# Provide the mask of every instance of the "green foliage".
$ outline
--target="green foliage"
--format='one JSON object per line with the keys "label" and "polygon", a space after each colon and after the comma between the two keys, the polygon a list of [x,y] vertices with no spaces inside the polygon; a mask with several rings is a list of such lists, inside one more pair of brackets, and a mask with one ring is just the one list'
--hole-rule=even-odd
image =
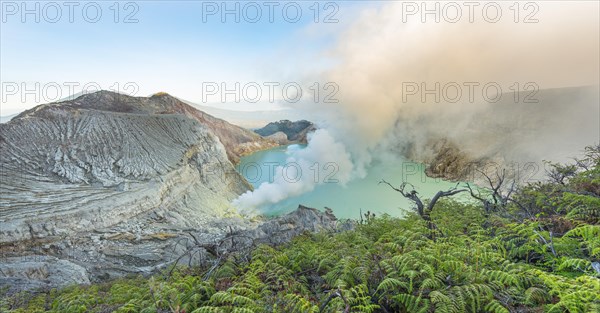
{"label": "green foliage", "polygon": [[435,210],[431,213],[431,217],[436,220],[436,225],[446,236],[451,235],[457,235],[466,233],[471,225],[480,225],[485,221],[484,212],[477,206],[473,204],[468,204],[460,203],[454,200],[448,199],[442,199],[436,203]]}
{"label": "green foliage", "polygon": [[571,237],[580,238],[580,246],[586,253],[588,255],[596,260],[600,259],[600,225],[583,225],[573,229],[566,233],[564,237],[567,238]]}
{"label": "green foliage", "polygon": [[249,262],[238,262],[234,255],[213,269],[176,269],[172,276],[160,275],[148,278],[136,277],[90,286],[78,286],[36,294],[22,293],[0,299],[0,310],[8,312],[221,312],[449,312],[600,312],[600,279],[592,264],[600,260],[600,227],[597,223],[600,206],[599,149],[596,155],[593,149],[587,160],[580,160],[581,166],[556,166],[554,181],[532,184],[518,190],[508,211],[512,214],[489,214],[479,205],[447,200],[439,201],[430,215],[435,229],[429,228],[427,223],[416,214],[409,214],[402,219],[387,216],[369,217],[350,231],[336,233],[324,232],[298,236],[289,243],[278,247],[263,245],[254,248]]}
{"label": "green foliage", "polygon": [[[157,276],[148,279],[138,278],[116,281],[110,284],[68,288],[51,295],[45,295],[13,312],[39,312],[47,310],[51,312],[101,312],[109,310],[119,312],[318,312],[325,303],[324,312],[342,312],[348,306],[351,312],[493,312],[533,311],[537,306],[556,312],[591,312],[599,302],[600,283],[590,269],[590,261],[583,258],[554,257],[537,241],[535,231],[540,223],[508,224],[500,228],[488,229],[467,225],[454,235],[431,240],[427,236],[428,229],[424,224],[410,217],[404,220],[384,216],[374,219],[352,231],[340,233],[321,233],[297,237],[290,244],[277,248],[264,245],[255,248],[251,263],[237,264],[229,259],[206,281],[202,272],[194,275],[178,269],[168,280]],[[579,242],[581,249],[590,250],[597,245],[598,225],[581,225],[562,236]],[[525,262],[532,252],[554,260],[556,273],[547,272],[546,263]],[[339,289],[342,295],[325,301]],[[576,276],[562,275],[561,272],[577,272]]]}
{"label": "green foliage", "polygon": [[560,200],[561,200],[560,205],[561,210],[567,212],[567,217],[572,219],[585,221],[591,223],[597,223],[600,219],[600,197],[588,195],[576,194],[568,192],[565,192]]}

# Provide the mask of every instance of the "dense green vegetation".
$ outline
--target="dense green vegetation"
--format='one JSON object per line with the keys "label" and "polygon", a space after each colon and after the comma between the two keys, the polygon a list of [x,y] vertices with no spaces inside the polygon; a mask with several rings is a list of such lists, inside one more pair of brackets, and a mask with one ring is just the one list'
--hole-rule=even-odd
{"label": "dense green vegetation", "polygon": [[600,312],[600,228],[600,147],[587,148],[587,156],[572,165],[549,164],[549,181],[530,184],[514,190],[510,195],[499,193],[499,201],[491,194],[476,194],[477,198],[472,203],[456,202],[449,197],[439,200],[425,218],[416,212],[403,218],[364,216],[353,231],[305,234],[280,247],[262,245],[255,248],[250,259],[232,255],[216,269],[200,268],[179,268],[169,276],[165,274],[149,278],[138,277],[89,286],[78,286],[34,295],[23,293],[2,300],[0,309],[4,311],[25,312],[51,311],[56,312],[374,312]]}

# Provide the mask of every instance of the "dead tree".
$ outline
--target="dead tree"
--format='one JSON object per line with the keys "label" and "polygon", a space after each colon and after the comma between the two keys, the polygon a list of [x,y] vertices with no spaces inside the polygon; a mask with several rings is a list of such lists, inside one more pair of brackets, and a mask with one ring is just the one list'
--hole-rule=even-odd
{"label": "dead tree", "polygon": [[[430,214],[438,200],[444,197],[452,196],[457,194],[463,192],[467,191],[467,189],[458,189],[458,184],[454,187],[446,191],[438,191],[426,206],[420,198],[417,192],[412,184],[405,182],[401,184],[398,188],[395,187],[385,180],[381,180],[378,184],[386,184],[394,190],[402,194],[401,195],[415,203],[416,209],[419,216],[428,223],[429,228],[433,230],[436,228],[434,224],[431,219]],[[405,191],[406,185],[410,185],[413,189],[410,191]]]}
{"label": "dead tree", "polygon": [[577,164],[567,165],[563,165],[555,163],[548,161],[544,161],[547,167],[545,170],[547,176],[550,180],[552,182],[565,186],[569,180],[577,174],[578,170],[578,166],[585,168],[588,165],[583,160],[579,160],[575,159]]}
{"label": "dead tree", "polygon": [[[190,230],[186,233],[190,236],[180,238],[187,240],[192,237],[194,243],[189,247],[172,262],[172,267],[168,272],[166,277],[171,277],[176,267],[184,257],[189,257],[189,261],[188,266],[192,265],[192,260],[195,254],[201,254],[203,251],[213,257],[213,264],[204,276],[204,280],[207,280],[216,268],[221,265],[222,261],[227,259],[229,256],[237,254],[247,258],[245,261],[249,261],[248,257],[252,248],[256,246],[255,242],[255,238],[236,232],[230,227],[229,229],[228,235],[215,242],[201,242]],[[209,263],[208,257],[203,263]],[[241,241],[235,239],[237,239],[244,239]]]}
{"label": "dead tree", "polygon": [[507,206],[508,202],[512,200],[511,195],[516,191],[516,181],[512,180],[510,187],[503,191],[503,186],[506,181],[506,170],[504,169],[500,172],[496,171],[496,180],[494,181],[491,177],[481,170],[478,170],[486,179],[489,185],[489,188],[491,192],[491,199],[482,195],[478,190],[477,194],[470,185],[469,183],[465,184],[472,197],[480,201],[483,205],[485,212],[489,214],[489,213],[501,210],[503,211]]}

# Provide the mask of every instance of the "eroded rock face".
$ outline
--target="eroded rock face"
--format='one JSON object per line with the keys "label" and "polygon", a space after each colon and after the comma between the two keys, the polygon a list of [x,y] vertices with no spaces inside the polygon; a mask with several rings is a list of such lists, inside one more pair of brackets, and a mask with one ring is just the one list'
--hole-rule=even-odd
{"label": "eroded rock face", "polygon": [[66,260],[61,260],[55,257],[40,255],[33,255],[26,257],[6,258],[0,265],[0,285],[4,286],[8,286],[14,291],[22,290],[41,289],[56,287],[60,288],[75,284],[90,284],[87,271],[83,267]]}
{"label": "eroded rock face", "polygon": [[234,171],[223,146],[209,128],[194,119],[182,114],[161,114],[143,113],[149,110],[146,104],[119,106],[112,101],[115,94],[100,98],[96,109],[88,109],[91,99],[83,99],[81,107],[72,103],[42,106],[25,113],[6,124],[1,124],[2,136],[0,143],[2,171],[2,185],[0,243],[67,235],[76,232],[111,226],[154,210],[169,213],[170,222],[179,225],[196,225],[210,216],[221,216],[229,207],[229,201],[250,188],[246,181]]}
{"label": "eroded rock face", "polygon": [[[180,255],[197,245],[197,240],[208,243],[217,241],[231,231],[254,231],[262,222],[241,217],[229,202],[252,187],[235,170],[231,161],[244,154],[276,145],[256,134],[200,112],[170,96],[162,94],[147,98],[135,98],[104,91],[83,96],[71,101],[42,105],[21,114],[0,127],[0,168],[0,285],[8,286],[14,290],[81,284],[113,278],[133,273],[150,274],[175,262],[200,263],[203,258],[199,255],[179,259]],[[314,216],[304,214],[299,221],[314,230],[313,219],[329,223]],[[305,227],[296,225],[292,233],[286,232],[282,238],[288,238]],[[257,238],[267,234],[266,230],[256,232]]]}
{"label": "eroded rock face", "polygon": [[[203,114],[167,95],[145,98],[134,98],[108,92],[100,92],[79,97],[72,101],[42,105],[17,116],[8,123],[0,125],[0,162],[2,170],[0,184],[0,243],[4,276],[12,276],[20,266],[31,265],[51,269],[61,266],[65,262],[48,259],[33,263],[20,264],[16,258],[37,255],[54,256],[90,270],[94,266],[119,266],[126,272],[164,262],[166,241],[175,239],[182,228],[199,229],[228,214],[234,214],[230,201],[251,187],[234,169],[225,147],[215,133],[232,131],[224,141],[232,146],[231,155],[235,155],[236,144],[256,143],[258,147],[265,141],[250,132]],[[137,248],[130,252],[123,241],[138,240]],[[50,279],[50,284],[58,284],[58,280]]]}
{"label": "eroded rock face", "polygon": [[287,214],[260,224],[256,228],[245,231],[245,234],[252,238],[255,238],[254,242],[274,244],[281,244],[289,241],[294,237],[306,232],[316,232],[324,230],[348,230],[353,228],[353,223],[349,221],[341,222],[335,217],[329,208],[324,213],[315,209],[300,205],[297,209]]}
{"label": "eroded rock face", "polygon": [[58,108],[73,112],[80,110],[90,110],[108,112],[119,114],[162,115],[182,115],[195,120],[209,129],[225,147],[227,155],[231,162],[235,164],[239,161],[239,157],[245,154],[276,146],[274,142],[265,139],[254,132],[237,126],[203,112],[166,93],[158,93],[150,97],[133,97],[107,91],[101,91],[83,95],[73,100],[42,105],[24,112],[13,119],[23,118],[29,116],[41,116],[49,111],[54,111]]}
{"label": "eroded rock face", "polygon": [[[199,227],[184,228],[166,224],[143,225],[141,221],[122,223],[115,227],[100,229],[90,232],[81,232],[76,236],[35,245],[13,245],[4,247],[4,255],[18,255],[17,251],[24,255],[3,258],[0,263],[0,286],[9,288],[9,293],[40,288],[62,287],[74,284],[87,284],[117,278],[129,274],[151,274],[176,263],[183,265],[201,265],[215,259],[214,253],[221,255],[234,252],[249,251],[258,244],[282,244],[305,232],[350,230],[355,226],[352,221],[339,222],[330,211],[321,212],[315,209],[299,206],[297,210],[276,218],[250,221],[237,217],[226,217],[215,219]],[[148,218],[161,219],[157,215]]]}

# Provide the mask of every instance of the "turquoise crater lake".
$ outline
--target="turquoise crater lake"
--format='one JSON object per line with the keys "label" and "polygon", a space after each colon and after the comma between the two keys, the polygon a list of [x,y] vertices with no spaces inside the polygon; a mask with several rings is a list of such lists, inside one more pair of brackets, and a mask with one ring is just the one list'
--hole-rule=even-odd
{"label": "turquoise crater lake", "polygon": [[[440,190],[446,190],[455,186],[456,182],[450,182],[426,176],[424,172],[425,165],[405,160],[390,162],[374,161],[368,169],[366,177],[355,179],[343,186],[339,183],[323,183],[315,186],[314,190],[298,196],[291,197],[274,204],[265,205],[257,209],[264,215],[279,215],[292,211],[300,204],[322,210],[325,206],[331,208],[337,217],[359,219],[361,209],[363,213],[370,211],[378,215],[385,213],[395,216],[401,216],[414,205],[399,193],[382,184],[377,184],[383,179],[398,187],[403,181],[413,184],[423,199],[432,197]],[[235,168],[256,188],[273,179],[269,172],[269,167],[274,164],[285,166],[287,157],[287,145],[271,149],[260,151],[241,158],[240,162]],[[295,149],[304,149],[303,145],[291,145]],[[454,197],[464,198],[466,193]],[[331,177],[335,179],[335,174]]]}

